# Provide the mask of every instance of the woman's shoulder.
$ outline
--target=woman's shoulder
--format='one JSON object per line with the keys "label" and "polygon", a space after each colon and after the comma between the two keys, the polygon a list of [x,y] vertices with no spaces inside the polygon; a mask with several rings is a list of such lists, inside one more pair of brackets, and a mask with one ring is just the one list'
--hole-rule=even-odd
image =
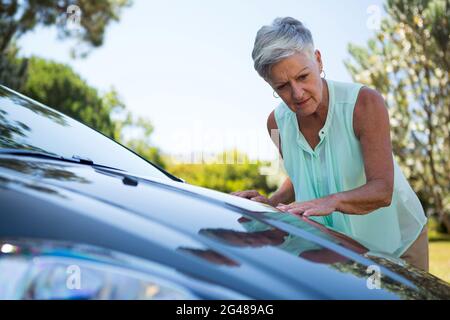
{"label": "woman's shoulder", "polygon": [[270,134],[271,130],[279,129],[275,118],[275,108],[269,115],[267,121],[267,128]]}
{"label": "woman's shoulder", "polygon": [[362,128],[368,127],[371,124],[375,124],[380,125],[385,122],[389,123],[389,115],[385,101],[383,97],[377,90],[364,86],[359,92],[355,106],[354,111],[353,122],[355,133],[361,132]]}
{"label": "woman's shoulder", "polygon": [[277,122],[281,122],[282,121],[292,112],[289,108],[284,102],[280,102],[276,108],[272,111],[273,115],[272,115]]}
{"label": "woman's shoulder", "polygon": [[366,104],[378,104],[382,101],[384,101],[382,95],[376,90],[365,85],[365,84],[354,82],[346,82],[326,80],[333,94],[334,103],[341,103]]}
{"label": "woman's shoulder", "polygon": [[356,101],[360,90],[365,86],[361,83],[349,82],[335,81],[331,80],[327,80],[327,85],[328,83],[330,93],[335,104],[354,104]]}
{"label": "woman's shoulder", "polygon": [[279,129],[278,123],[282,123],[283,122],[286,115],[286,111],[289,110],[287,106],[282,102],[273,110],[272,110],[268,117],[267,122],[267,127],[269,131],[273,129]]}
{"label": "woman's shoulder", "polygon": [[369,87],[363,85],[359,91],[359,95],[358,93],[356,104],[357,103],[358,105],[363,104],[377,105],[376,106],[384,105],[384,99],[382,95],[376,90]]}
{"label": "woman's shoulder", "polygon": [[267,127],[270,133],[270,130],[284,128],[287,123],[290,114],[294,114],[284,102],[281,102],[269,115],[267,121]]}
{"label": "woman's shoulder", "polygon": [[341,118],[346,119],[353,128],[354,132],[357,137],[360,135],[362,129],[369,126],[371,122],[381,124],[389,117],[386,105],[383,96],[376,90],[361,83],[332,81],[328,80],[328,82],[332,96],[333,102],[338,111],[342,116]]}

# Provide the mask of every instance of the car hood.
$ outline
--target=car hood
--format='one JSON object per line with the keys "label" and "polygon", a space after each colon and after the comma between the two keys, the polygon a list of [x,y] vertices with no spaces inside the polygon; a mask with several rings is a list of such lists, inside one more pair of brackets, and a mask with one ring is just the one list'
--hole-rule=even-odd
{"label": "car hood", "polygon": [[[349,238],[329,230],[309,219],[281,212],[271,207],[234,196],[182,183],[89,166],[56,161],[3,155],[0,159],[0,181],[2,208],[1,237],[50,239],[89,244],[133,255],[167,265],[187,275],[229,288],[253,298],[292,299],[421,299],[450,298],[449,286],[435,277],[387,256],[371,256],[367,249]],[[369,284],[373,270],[379,270],[381,277],[381,289],[373,289]]]}

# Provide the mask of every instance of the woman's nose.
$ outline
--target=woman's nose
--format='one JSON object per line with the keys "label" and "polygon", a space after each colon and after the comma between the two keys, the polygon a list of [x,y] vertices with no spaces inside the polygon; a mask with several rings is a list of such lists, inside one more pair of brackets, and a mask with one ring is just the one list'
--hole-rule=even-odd
{"label": "woman's nose", "polygon": [[302,87],[298,85],[294,85],[293,87],[292,85],[292,98],[296,101],[298,102],[302,100],[303,99],[304,91]]}

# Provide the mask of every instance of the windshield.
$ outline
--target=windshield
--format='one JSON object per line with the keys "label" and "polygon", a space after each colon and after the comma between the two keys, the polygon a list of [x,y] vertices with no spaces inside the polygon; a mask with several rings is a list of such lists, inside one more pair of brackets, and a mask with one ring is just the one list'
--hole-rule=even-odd
{"label": "windshield", "polygon": [[119,144],[98,132],[79,122],[41,104],[0,86],[0,148],[32,150],[56,154],[68,158],[76,156],[89,158],[97,164],[118,168],[136,174],[168,179],[164,173],[143,159]]}

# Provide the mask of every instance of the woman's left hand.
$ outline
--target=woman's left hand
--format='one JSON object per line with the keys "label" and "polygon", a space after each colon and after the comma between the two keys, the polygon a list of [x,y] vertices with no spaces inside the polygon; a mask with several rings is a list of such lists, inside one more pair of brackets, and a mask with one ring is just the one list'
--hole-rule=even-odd
{"label": "woman's left hand", "polygon": [[329,197],[321,198],[313,200],[302,202],[294,202],[288,205],[281,205],[277,206],[277,209],[286,212],[297,214],[301,214],[304,216],[324,216],[328,215],[337,210],[337,201],[336,197],[330,196]]}

